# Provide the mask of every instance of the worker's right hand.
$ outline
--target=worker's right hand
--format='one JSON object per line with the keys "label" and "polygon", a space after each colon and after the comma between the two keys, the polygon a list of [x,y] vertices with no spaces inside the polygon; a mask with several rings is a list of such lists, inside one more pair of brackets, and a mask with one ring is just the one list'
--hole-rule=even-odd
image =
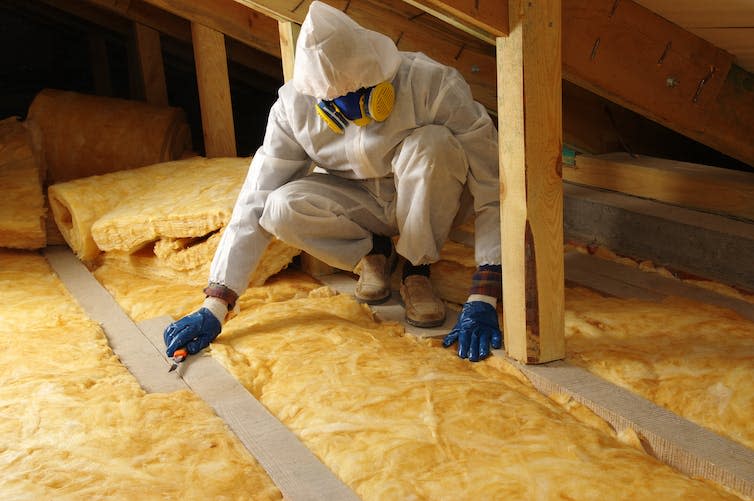
{"label": "worker's right hand", "polygon": [[207,307],[202,307],[197,311],[184,317],[177,321],[170,324],[165,330],[163,336],[167,348],[166,353],[168,357],[172,357],[175,351],[184,346],[190,354],[194,354],[200,351],[209,345],[211,341],[217,337],[221,331],[221,323],[215,315]]}

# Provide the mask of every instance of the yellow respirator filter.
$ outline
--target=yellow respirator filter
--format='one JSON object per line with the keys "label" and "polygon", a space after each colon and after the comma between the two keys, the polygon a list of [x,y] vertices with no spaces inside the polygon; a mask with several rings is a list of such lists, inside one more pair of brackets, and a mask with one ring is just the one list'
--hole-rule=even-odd
{"label": "yellow respirator filter", "polygon": [[365,97],[368,115],[377,122],[381,122],[387,119],[393,110],[395,99],[395,93],[393,85],[389,82],[383,82],[372,88]]}
{"label": "yellow respirator filter", "polygon": [[379,122],[386,120],[392,112],[395,100],[395,93],[393,85],[386,81],[375,86],[352,92],[331,101],[320,101],[317,106],[317,112],[331,130],[341,135],[350,121],[358,126],[365,126],[373,120]]}

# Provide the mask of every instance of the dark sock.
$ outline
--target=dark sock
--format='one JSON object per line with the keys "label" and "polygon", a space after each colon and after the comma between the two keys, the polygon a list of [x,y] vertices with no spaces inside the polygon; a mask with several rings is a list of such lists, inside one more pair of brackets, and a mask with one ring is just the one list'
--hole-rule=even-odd
{"label": "dark sock", "polygon": [[403,280],[410,275],[422,275],[428,277],[430,276],[430,264],[425,264],[416,266],[412,265],[409,261],[406,261],[403,268],[402,279]]}
{"label": "dark sock", "polygon": [[385,236],[381,235],[373,234],[372,238],[373,242],[373,246],[371,251],[369,253],[370,255],[375,254],[381,254],[387,257],[389,257],[392,251],[392,242],[390,237]]}

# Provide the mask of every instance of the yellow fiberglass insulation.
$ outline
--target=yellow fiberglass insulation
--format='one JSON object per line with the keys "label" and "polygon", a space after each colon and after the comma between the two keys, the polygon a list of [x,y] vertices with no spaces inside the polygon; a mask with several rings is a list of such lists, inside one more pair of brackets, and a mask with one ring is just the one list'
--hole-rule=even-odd
{"label": "yellow fiberglass insulation", "polygon": [[[657,499],[674,498],[735,499],[711,484],[690,479],[603,431],[581,421],[563,407],[545,397],[497,359],[473,365],[431,342],[404,335],[400,324],[375,322],[370,310],[347,296],[333,294],[304,275],[284,271],[262,287],[252,288],[240,297],[241,313],[229,321],[209,351],[344,482],[365,500],[404,499]],[[155,297],[169,295],[179,302],[186,298],[183,288],[144,289],[133,280],[128,295],[131,312],[138,308],[139,316],[156,316],[166,312],[153,304]],[[102,272],[97,276],[113,292],[118,285]]]}
{"label": "yellow fiberglass insulation", "polygon": [[207,405],[188,390],[165,394],[147,394],[111,351],[99,325],[87,318],[40,255],[19,251],[0,251],[0,286],[4,291],[0,309],[0,482],[0,499],[129,499],[148,498],[171,499],[281,499],[281,495],[261,467]]}
{"label": "yellow fiberglass insulation", "polygon": [[[212,158],[195,157],[187,159],[79,179],[54,185],[49,190],[50,203],[56,223],[68,244],[81,259],[95,265],[113,261],[125,261],[143,274],[160,276],[196,286],[206,285],[210,264],[249,167],[249,158]],[[271,275],[288,265],[300,251],[273,238],[256,272],[249,280],[252,285],[261,284]]]}
{"label": "yellow fiberglass insulation", "polygon": [[603,297],[593,292],[578,288],[566,292],[566,323],[567,359],[616,384],[632,391],[692,421],[754,449],[754,340],[754,324],[731,310],[676,297],[669,297],[659,302]]}
{"label": "yellow fiberglass insulation", "polygon": [[44,171],[34,151],[30,132],[24,124],[12,117],[0,121],[0,186],[2,190],[0,200],[0,247],[24,249],[36,249],[44,247],[46,243],[45,212],[44,199],[42,189],[42,182]]}
{"label": "yellow fiberglass insulation", "polygon": [[[657,302],[607,297],[583,289],[568,287],[565,292],[566,359],[689,420],[754,449],[754,363],[754,323],[741,317],[733,311],[676,297]],[[433,277],[444,274],[445,278],[434,278],[436,290],[462,298],[467,285],[460,285],[460,279],[473,273],[473,249],[449,242],[443,249],[443,260],[433,266]],[[649,269],[650,265],[646,262],[639,266],[632,259],[622,258],[603,248],[596,248],[595,255],[636,268]],[[706,287],[731,296],[728,286]],[[651,267],[653,272],[673,277],[667,270]],[[576,247],[577,251],[586,253],[587,249]]]}

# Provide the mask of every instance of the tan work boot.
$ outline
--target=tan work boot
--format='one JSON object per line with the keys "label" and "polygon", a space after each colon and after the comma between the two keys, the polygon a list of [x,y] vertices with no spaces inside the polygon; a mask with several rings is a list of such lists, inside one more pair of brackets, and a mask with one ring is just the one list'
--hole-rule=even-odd
{"label": "tan work boot", "polygon": [[435,327],[443,324],[445,319],[445,306],[442,300],[437,297],[434,292],[430,281],[428,277],[421,275],[410,275],[405,278],[400,290],[400,294],[403,299],[405,307],[406,319],[408,323],[415,326],[424,328]]}
{"label": "tan work boot", "polygon": [[359,302],[370,304],[379,304],[388,300],[391,295],[391,275],[398,257],[394,250],[388,258],[382,254],[371,254],[364,257],[358,264],[354,270],[359,276],[354,295]]}

